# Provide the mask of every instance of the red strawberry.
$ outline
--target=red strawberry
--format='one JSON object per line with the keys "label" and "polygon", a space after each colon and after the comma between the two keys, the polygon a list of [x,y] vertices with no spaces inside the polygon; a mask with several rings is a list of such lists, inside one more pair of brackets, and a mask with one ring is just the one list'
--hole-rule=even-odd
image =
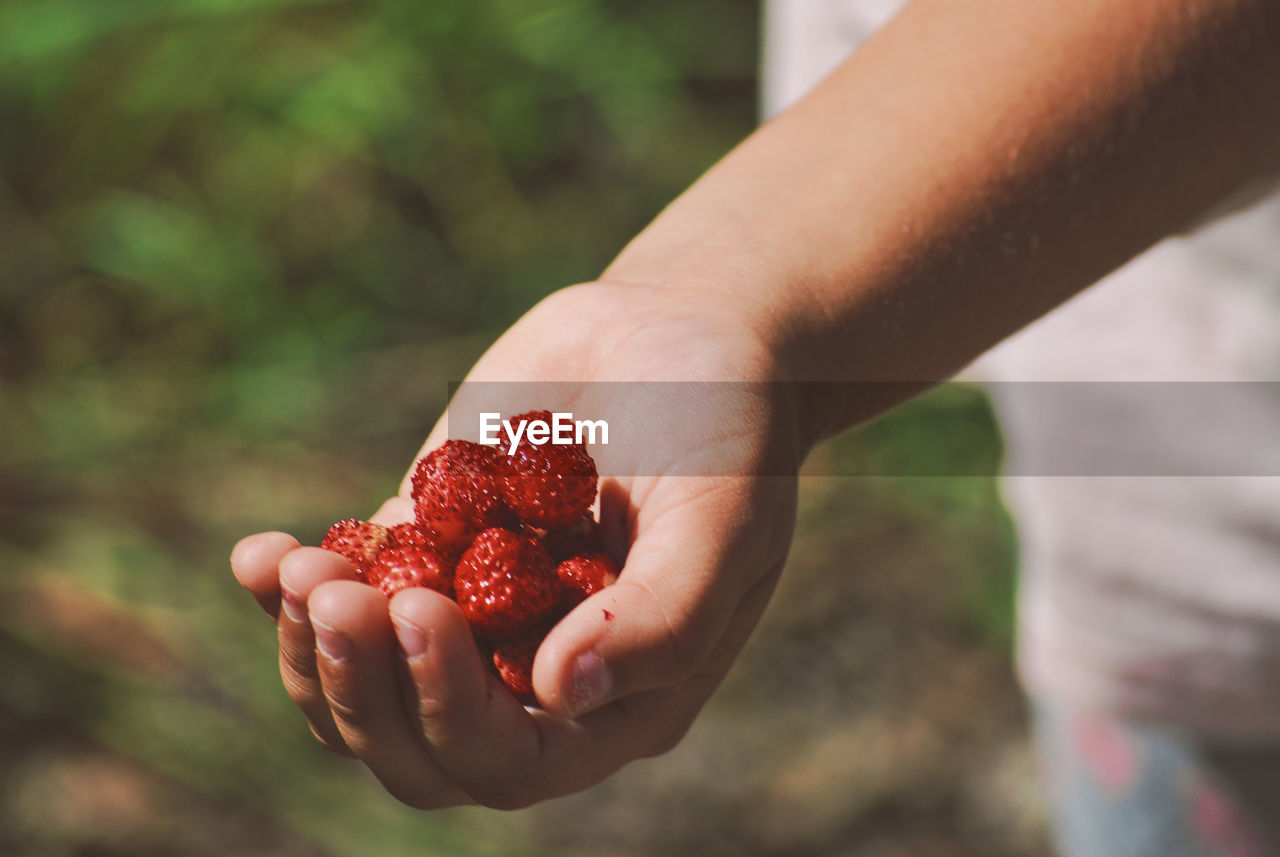
{"label": "red strawberry", "polygon": [[416,522],[406,522],[390,527],[391,538],[390,545],[397,547],[433,547],[427,534],[417,527]]}
{"label": "red strawberry", "polygon": [[358,576],[364,578],[379,552],[388,545],[391,539],[390,530],[385,526],[352,518],[337,522],[330,529],[320,544],[321,548],[344,556],[355,566]]}
{"label": "red strawberry", "polygon": [[502,503],[499,476],[498,453],[492,447],[461,440],[450,440],[418,462],[412,477],[412,495],[416,502],[415,513],[417,525],[439,549],[453,553],[463,551],[479,530],[515,523],[511,513]]}
{"label": "red strawberry", "polygon": [[411,497],[416,500],[421,498],[430,485],[434,485],[453,471],[475,471],[496,474],[498,452],[494,447],[463,440],[449,440],[418,461],[411,477]]}
{"label": "red strawberry", "polygon": [[380,553],[368,573],[369,582],[389,597],[403,589],[413,587],[426,587],[451,597],[453,592],[454,567],[445,556],[430,548],[408,546],[387,548]]}
{"label": "red strawberry", "polygon": [[[559,445],[548,442],[537,446],[523,439],[512,454],[502,457],[503,465],[501,488],[504,501],[524,523],[546,529],[565,527],[575,522],[587,513],[596,495],[598,474],[595,463],[582,445]],[[513,417],[511,422],[516,425],[523,421],[541,420],[551,426],[552,414],[547,411],[536,411]]]}
{"label": "red strawberry", "polygon": [[618,572],[617,564],[605,554],[597,553],[575,556],[561,562],[556,569],[563,588],[563,598],[567,606],[574,606],[616,580]]}
{"label": "red strawberry", "polygon": [[460,560],[455,573],[456,600],[476,633],[493,640],[511,639],[530,629],[552,614],[558,606],[561,587],[551,559],[535,539],[501,528],[491,528],[480,533]]}
{"label": "red strawberry", "polygon": [[491,662],[505,685],[520,702],[527,705],[533,705],[537,703],[532,684],[532,668],[536,653],[547,631],[546,627],[541,626],[534,631],[516,639],[495,644]]}
{"label": "red strawberry", "polygon": [[560,561],[579,554],[598,553],[603,552],[598,523],[588,514],[567,526],[547,531],[542,537],[543,545],[554,559]]}

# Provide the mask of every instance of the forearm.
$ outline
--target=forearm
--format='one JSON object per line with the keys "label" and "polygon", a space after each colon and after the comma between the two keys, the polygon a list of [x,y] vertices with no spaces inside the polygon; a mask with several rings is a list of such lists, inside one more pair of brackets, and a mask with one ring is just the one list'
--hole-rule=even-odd
{"label": "forearm", "polygon": [[[984,0],[918,0],[805,99],[752,136],[692,187],[627,248],[605,275],[610,280],[653,283],[740,306],[782,357],[782,373],[790,379],[932,382],[948,377],[979,353],[1156,242],[1280,167],[1280,7],[1270,0]],[[891,403],[828,396],[806,405],[815,435],[837,430]]]}

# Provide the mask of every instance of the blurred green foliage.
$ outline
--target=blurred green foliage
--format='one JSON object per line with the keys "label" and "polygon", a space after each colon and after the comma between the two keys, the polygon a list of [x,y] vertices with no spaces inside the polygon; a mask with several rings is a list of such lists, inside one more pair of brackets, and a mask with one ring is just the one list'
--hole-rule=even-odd
{"label": "blurred green foliage", "polygon": [[[422,816],[391,803],[378,787],[316,749],[275,678],[273,632],[226,573],[227,550],[245,532],[279,527],[316,542],[328,521],[369,510],[389,492],[443,406],[448,388],[495,335],[551,289],[591,278],[656,212],[754,125],[758,9],[746,0],[370,0],[0,0],[0,605],[0,852],[8,854],[302,854],[541,853],[523,821],[461,812]],[[941,554],[963,543],[956,609],[1001,638],[1007,633],[1008,536],[990,480],[877,487],[886,514],[919,525],[943,519]],[[82,740],[136,761],[173,788],[150,792],[149,821],[113,837],[109,823],[83,829],[39,810],[56,759],[89,755]],[[916,455],[936,442],[909,413],[851,454]],[[957,404],[978,461],[998,454],[987,417]],[[838,531],[849,499],[815,505],[814,522]],[[50,787],[54,802],[80,799],[66,783]],[[245,837],[228,841],[228,812]]]}
{"label": "blurred green foliage", "polygon": [[[26,407],[5,408],[3,425],[17,459],[89,460],[114,449],[161,441],[156,433],[181,425],[250,427],[272,437],[288,425],[315,434],[362,422],[363,416],[330,405],[331,396],[359,399],[334,383],[353,353],[492,334],[556,286],[591,278],[649,217],[751,126],[756,23],[748,4],[553,2],[241,2],[44,0],[0,5],[0,178],[0,296],[4,314],[3,375],[24,389],[7,391]],[[56,397],[28,393],[33,375],[58,379]],[[717,34],[715,51],[703,47],[708,33]]]}

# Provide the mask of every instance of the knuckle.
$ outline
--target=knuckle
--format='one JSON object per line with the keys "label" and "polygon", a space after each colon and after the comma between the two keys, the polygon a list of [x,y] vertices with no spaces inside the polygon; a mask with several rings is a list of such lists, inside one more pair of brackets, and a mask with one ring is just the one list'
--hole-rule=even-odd
{"label": "knuckle", "polygon": [[486,676],[480,690],[475,693],[465,692],[456,687],[442,687],[438,676],[430,676],[411,669],[411,680],[416,691],[411,706],[425,734],[450,734],[470,731],[480,714],[478,707],[483,701],[482,693],[492,693],[495,688],[490,682],[499,683],[497,678]]}
{"label": "knuckle", "polygon": [[433,698],[419,695],[416,706],[416,713],[418,718],[424,726],[429,725],[433,727],[448,723],[451,718],[451,710],[443,701]]}
{"label": "knuckle", "polygon": [[282,673],[292,673],[301,679],[311,681],[318,681],[319,675],[314,648],[304,647],[293,641],[282,640],[280,647],[280,660]]}
{"label": "knuckle", "polygon": [[367,725],[367,717],[363,707],[340,691],[325,687],[323,691],[323,698],[334,718],[335,722],[351,731],[363,731]]}
{"label": "knuckle", "polygon": [[424,734],[436,736],[451,736],[468,734],[474,731],[478,713],[473,707],[439,699],[419,697],[415,707],[415,712],[420,726]]}
{"label": "knuckle", "polygon": [[281,663],[281,675],[282,683],[287,694],[294,703],[302,707],[316,703],[320,697],[318,682],[314,679],[303,676]]}

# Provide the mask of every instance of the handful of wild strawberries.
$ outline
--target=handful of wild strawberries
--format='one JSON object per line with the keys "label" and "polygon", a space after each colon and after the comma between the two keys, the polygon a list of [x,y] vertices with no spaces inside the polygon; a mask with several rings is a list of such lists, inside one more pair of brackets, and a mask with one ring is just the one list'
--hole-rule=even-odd
{"label": "handful of wild strawberries", "polygon": [[[355,567],[358,579],[390,595],[409,587],[428,587],[456,600],[483,650],[491,652],[491,664],[506,686],[525,704],[536,703],[530,675],[536,650],[552,626],[580,601],[616,580],[618,566],[602,549],[597,523],[589,511],[597,491],[597,467],[583,445],[531,444],[525,435],[510,456],[493,447],[461,440],[450,440],[417,462],[411,481],[416,520],[389,527],[352,518],[333,524],[320,546],[347,558]],[[511,423],[553,422],[549,411],[535,411],[512,418]]]}

